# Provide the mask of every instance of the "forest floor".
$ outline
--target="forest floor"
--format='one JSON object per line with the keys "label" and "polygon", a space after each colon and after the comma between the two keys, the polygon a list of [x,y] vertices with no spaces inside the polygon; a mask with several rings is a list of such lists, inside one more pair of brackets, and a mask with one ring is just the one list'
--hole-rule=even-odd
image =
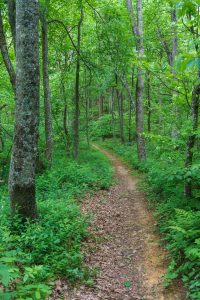
{"label": "forest floor", "polygon": [[[91,236],[84,244],[84,251],[86,254],[86,263],[90,266],[96,268],[97,273],[94,287],[77,287],[71,291],[65,290],[63,298],[55,298],[53,299],[86,300],[177,300],[182,300],[186,299],[183,288],[179,282],[165,289],[163,285],[163,277],[167,269],[166,252],[159,244],[159,237],[155,230],[156,226],[156,222],[149,207],[146,199],[144,193],[137,188],[138,178],[132,175],[128,167],[118,158],[112,154],[95,146],[97,148],[112,161],[115,173],[115,183],[109,190],[97,192],[95,195],[89,195],[82,201],[82,211],[93,215],[92,223],[90,228]],[[60,291],[62,295],[62,287],[64,284],[60,283]]]}

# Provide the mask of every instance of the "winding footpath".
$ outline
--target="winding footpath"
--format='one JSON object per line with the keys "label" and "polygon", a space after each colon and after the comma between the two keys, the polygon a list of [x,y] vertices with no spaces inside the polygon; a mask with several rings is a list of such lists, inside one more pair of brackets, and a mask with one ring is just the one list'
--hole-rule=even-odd
{"label": "winding footpath", "polygon": [[99,192],[94,195],[86,197],[83,201],[83,212],[92,213],[93,217],[91,228],[92,237],[84,244],[84,250],[87,254],[86,259],[86,263],[96,268],[97,272],[95,287],[91,288],[85,287],[78,287],[69,293],[65,293],[64,299],[77,300],[181,300],[185,300],[183,289],[179,283],[169,288],[163,288],[162,279],[166,271],[165,251],[159,245],[159,237],[155,232],[155,221],[145,199],[145,195],[137,188],[138,179],[132,176],[130,170],[126,167],[122,161],[112,154],[93,145],[111,160],[115,171],[115,184],[108,190]]}

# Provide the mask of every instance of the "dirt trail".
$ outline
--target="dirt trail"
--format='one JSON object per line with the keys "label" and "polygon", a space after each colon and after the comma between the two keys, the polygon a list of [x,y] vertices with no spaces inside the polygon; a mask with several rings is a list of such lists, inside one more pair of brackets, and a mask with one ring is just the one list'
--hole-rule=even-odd
{"label": "dirt trail", "polygon": [[181,300],[186,299],[179,284],[174,287],[164,289],[162,283],[162,277],[166,271],[166,267],[163,252],[158,243],[158,237],[155,232],[155,222],[145,200],[144,194],[137,189],[137,179],[132,176],[129,169],[117,158],[108,152],[95,145],[93,146],[99,150],[111,160],[115,170],[116,184],[108,191],[103,191],[99,192],[95,195],[86,197],[83,203],[83,211],[94,214],[91,230],[94,237],[85,243],[85,250],[87,254],[86,261],[89,265],[94,266],[98,269],[95,288],[80,287],[74,290],[64,299],[77,300],[161,300]]}

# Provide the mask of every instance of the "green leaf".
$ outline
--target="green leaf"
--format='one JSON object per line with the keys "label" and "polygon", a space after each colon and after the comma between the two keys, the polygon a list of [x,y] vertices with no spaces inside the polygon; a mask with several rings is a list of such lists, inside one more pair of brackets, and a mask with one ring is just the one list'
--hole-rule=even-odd
{"label": "green leaf", "polygon": [[35,293],[36,299],[39,300],[41,299],[41,296],[40,291],[37,290]]}
{"label": "green leaf", "polygon": [[196,58],[191,60],[187,63],[186,69],[193,69],[195,67],[200,68],[200,58]]}
{"label": "green leaf", "polygon": [[2,283],[5,287],[8,287],[9,286],[10,278],[10,274],[9,269],[8,267],[4,265],[0,265],[0,275]]}

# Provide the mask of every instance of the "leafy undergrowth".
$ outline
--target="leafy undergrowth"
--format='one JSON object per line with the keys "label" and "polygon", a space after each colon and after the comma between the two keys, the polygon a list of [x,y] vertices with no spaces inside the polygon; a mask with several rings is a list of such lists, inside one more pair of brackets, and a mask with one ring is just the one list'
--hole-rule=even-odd
{"label": "leafy undergrowth", "polygon": [[99,189],[107,189],[111,183],[112,177],[112,170],[109,161],[101,154],[97,151],[83,149],[78,162],[75,162],[71,159],[67,159],[64,150],[57,149],[52,169],[37,177],[38,219],[36,223],[27,223],[22,226],[17,217],[14,223],[15,225],[13,229],[9,212],[8,194],[6,186],[1,188],[1,198],[0,203],[1,207],[0,230],[0,277],[1,281],[0,288],[0,299],[4,300],[10,299],[31,300],[47,299],[53,286],[53,281],[57,278],[64,278],[73,284],[78,281],[90,284],[91,282],[89,269],[83,262],[83,255],[81,251],[81,243],[88,234],[87,230],[89,222],[89,218],[81,214],[78,199],[79,196],[83,197],[86,192],[92,192]]}
{"label": "leafy undergrowth", "polygon": [[163,241],[169,251],[170,264],[165,279],[165,285],[170,284],[171,280],[181,277],[188,291],[188,297],[192,299],[200,299],[200,203],[197,189],[195,195],[190,201],[184,197],[183,191],[184,181],[189,179],[198,182],[199,170],[199,166],[197,163],[189,170],[184,169],[184,153],[180,154],[173,145],[166,141],[157,141],[157,148],[153,143],[149,143],[148,150],[148,160],[144,163],[138,163],[136,146],[122,145],[119,142],[107,141],[102,145],[111,150],[123,158],[126,163],[133,168],[146,173],[145,180],[142,184],[142,188],[147,192],[149,199],[155,208],[155,214],[158,221],[160,232],[162,233]]}

